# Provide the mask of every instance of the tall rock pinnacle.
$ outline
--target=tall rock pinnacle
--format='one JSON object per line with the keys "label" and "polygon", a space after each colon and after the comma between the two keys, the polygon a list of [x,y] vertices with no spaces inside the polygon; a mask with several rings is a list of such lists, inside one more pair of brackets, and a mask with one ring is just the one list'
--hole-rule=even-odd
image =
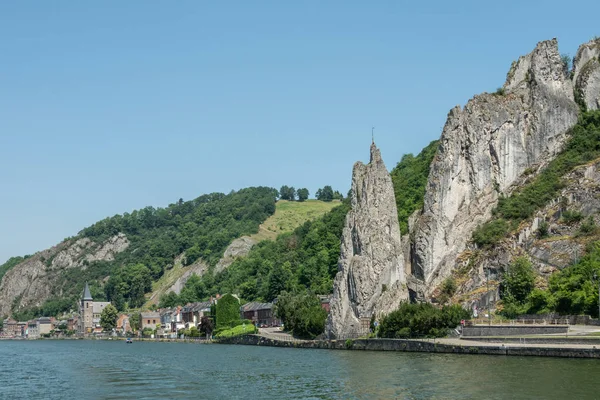
{"label": "tall rock pinnacle", "polygon": [[341,253],[338,265],[339,270],[334,281],[334,292],[331,304],[331,310],[327,323],[327,333],[330,338],[345,338],[363,335],[368,332],[368,324],[372,316],[389,312],[397,308],[400,302],[408,298],[399,224],[392,180],[381,157],[380,151],[373,142],[370,149],[370,163],[366,165],[359,161],[353,167],[351,209],[346,218],[346,222],[342,235]]}

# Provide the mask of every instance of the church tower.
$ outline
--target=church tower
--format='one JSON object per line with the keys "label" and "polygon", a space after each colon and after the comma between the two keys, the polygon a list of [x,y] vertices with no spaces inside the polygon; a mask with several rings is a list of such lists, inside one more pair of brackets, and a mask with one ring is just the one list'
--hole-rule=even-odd
{"label": "church tower", "polygon": [[87,334],[92,332],[93,328],[93,300],[89,288],[88,284],[86,281],[84,292],[81,300],[80,307],[80,324],[79,322],[80,329],[80,333]]}

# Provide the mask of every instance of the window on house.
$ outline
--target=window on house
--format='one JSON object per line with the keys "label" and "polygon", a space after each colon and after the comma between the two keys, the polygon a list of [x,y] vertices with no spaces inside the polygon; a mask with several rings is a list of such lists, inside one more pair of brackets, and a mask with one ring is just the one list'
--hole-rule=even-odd
{"label": "window on house", "polygon": [[156,320],[153,320],[153,324],[156,324]]}

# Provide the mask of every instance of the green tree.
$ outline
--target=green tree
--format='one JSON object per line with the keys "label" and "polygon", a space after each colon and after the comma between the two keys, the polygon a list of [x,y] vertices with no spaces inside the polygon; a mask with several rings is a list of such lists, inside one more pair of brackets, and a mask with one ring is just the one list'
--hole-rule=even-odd
{"label": "green tree", "polygon": [[302,338],[312,339],[324,332],[327,313],[321,306],[319,298],[315,295],[306,291],[301,292],[296,293],[282,292],[275,306],[275,313],[283,322],[286,329],[292,332],[294,336]]}
{"label": "green tree", "polygon": [[139,330],[140,326],[141,316],[139,313],[134,313],[130,315],[129,319],[129,323],[131,327],[132,330],[135,331]]}
{"label": "green tree", "polygon": [[217,300],[216,311],[217,328],[227,328],[235,326],[239,323],[241,323],[240,304],[239,300],[234,296],[230,294],[226,294]]}
{"label": "green tree", "polygon": [[116,323],[118,316],[118,312],[116,308],[112,304],[108,304],[102,311],[100,320],[100,324],[104,331],[110,331],[116,327]]}
{"label": "green tree", "polygon": [[302,202],[308,199],[309,195],[309,192],[307,188],[301,188],[297,190],[298,201],[301,202]]}
{"label": "green tree", "polygon": [[331,186],[327,185],[322,188],[323,189],[318,189],[316,193],[316,196],[317,200],[328,202],[332,201],[334,198],[334,192]]}
{"label": "green tree", "polygon": [[290,187],[286,185],[285,185],[281,187],[279,192],[279,196],[281,200],[285,200],[294,201],[296,196],[296,191],[294,187]]}
{"label": "green tree", "polygon": [[536,274],[533,269],[531,262],[527,259],[523,257],[519,257],[509,266],[507,272],[502,277],[500,288],[501,298],[509,298],[519,303],[524,303],[534,287]]}

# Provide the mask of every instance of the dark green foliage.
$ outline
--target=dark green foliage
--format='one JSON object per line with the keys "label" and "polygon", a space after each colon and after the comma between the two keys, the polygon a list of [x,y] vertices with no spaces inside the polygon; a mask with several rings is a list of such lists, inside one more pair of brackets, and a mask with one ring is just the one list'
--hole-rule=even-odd
{"label": "dark green foliage", "polygon": [[122,231],[126,234],[131,244],[126,251],[117,255],[114,265],[135,265],[140,263],[146,265],[150,270],[154,279],[161,276],[166,266],[172,265],[176,256],[186,251],[188,265],[200,257],[212,265],[218,261],[227,245],[235,238],[248,234],[257,233],[259,224],[275,212],[275,201],[278,193],[275,189],[262,187],[244,189],[228,194],[215,193],[201,196],[194,200],[185,202],[182,200],[165,208],[157,208],[149,207],[103,220],[81,231],[79,236],[88,237],[100,242]]}
{"label": "dark green foliage", "polygon": [[392,338],[427,337],[443,337],[447,335],[449,329],[454,328],[460,324],[461,320],[470,318],[470,313],[458,305],[449,306],[445,306],[440,309],[429,303],[402,303],[398,309],[383,317],[380,322],[378,334],[379,337]]}
{"label": "dark green foliage", "polygon": [[308,199],[309,195],[309,193],[308,189],[304,188],[301,188],[297,190],[298,201],[301,202],[302,202]]}
{"label": "dark green foliage", "polygon": [[592,216],[589,216],[581,225],[577,231],[575,235],[576,237],[583,236],[589,236],[593,235],[597,233],[598,229]]}
{"label": "dark green foliage", "polygon": [[334,200],[334,192],[331,186],[327,185],[322,188],[323,189],[318,189],[316,193],[316,199],[319,200],[327,202]]}
{"label": "dark green foliage", "polygon": [[494,219],[476,228],[473,234],[473,240],[477,245],[481,247],[485,247],[496,243],[507,234],[510,228],[510,224],[503,219]]}
{"label": "dark green foliage", "polygon": [[542,239],[548,237],[549,233],[549,226],[548,222],[544,221],[541,221],[538,227],[537,231],[537,235],[539,239]]}
{"label": "dark green foliage", "polygon": [[568,267],[552,275],[549,280],[548,290],[533,289],[523,303],[516,302],[516,314],[529,313],[541,313],[556,312],[566,315],[587,315],[598,316],[598,287],[600,276],[600,242],[595,242],[588,247],[587,253],[578,263]]}
{"label": "dark green foliage", "polygon": [[[222,293],[239,293],[244,300],[272,301],[282,290],[308,289],[317,294],[327,294],[331,292],[334,277],[337,272],[337,263],[340,252],[340,237],[349,205],[345,203],[316,220],[307,222],[296,229],[293,233],[280,235],[275,241],[264,241],[255,246],[245,258],[238,259],[224,271],[215,277],[209,294]],[[210,288],[209,276],[204,275],[203,280]]]}
{"label": "dark green foliage", "polygon": [[[114,261],[109,262],[99,261],[85,263],[86,269],[72,268],[59,271],[60,276],[56,281],[61,283],[52,295],[65,300],[69,304],[75,303],[80,298],[85,281],[89,282],[94,301],[110,300],[122,311],[126,306],[139,308],[144,302],[144,294],[151,290],[151,283],[160,277],[168,266],[173,265],[175,257],[186,251],[186,263],[190,264],[201,257],[213,266],[220,258],[224,250],[234,238],[258,232],[259,226],[266,218],[274,213],[277,190],[265,187],[254,187],[227,194],[215,193],[201,196],[194,200],[185,202],[181,199],[165,208],[150,207],[105,219],[81,231],[78,237],[87,237],[97,242],[101,242],[121,232],[126,234],[130,244],[126,251],[117,254]],[[29,315],[37,315],[49,307],[30,309]],[[19,260],[14,260],[1,266],[10,268]],[[109,274],[111,277],[103,289],[102,282]],[[52,313],[46,316],[56,315],[56,308],[52,307]],[[65,305],[58,312],[68,311]]]}
{"label": "dark green foliage", "polygon": [[229,328],[238,325],[239,322],[241,322],[240,309],[240,303],[237,298],[230,294],[227,294],[218,299],[216,307],[216,312],[217,328]]}
{"label": "dark green foliage", "polygon": [[[474,233],[473,240],[478,246],[484,246],[496,243],[500,239],[505,236],[511,226],[532,216],[534,212],[541,208],[556,197],[559,191],[564,187],[563,176],[578,166],[600,157],[600,111],[592,111],[581,114],[578,123],[570,130],[570,137],[563,151],[530,183],[523,188],[513,193],[508,197],[501,197],[494,212],[494,218],[478,228]],[[503,225],[499,220],[511,221],[511,224]],[[499,228],[507,228],[503,234]]]}
{"label": "dark green foliage", "polygon": [[499,87],[494,94],[500,96],[504,96],[506,92],[504,88],[503,87]]}
{"label": "dark green foliage", "polygon": [[581,212],[577,211],[569,210],[565,210],[562,214],[561,218],[562,218],[565,223],[570,224],[578,222],[582,220],[583,219],[583,215]]}
{"label": "dark green foliage", "polygon": [[287,200],[294,201],[296,196],[296,191],[294,187],[289,187],[285,185],[280,188],[279,194],[279,198],[282,200]]}
{"label": "dark green foliage", "polygon": [[78,310],[78,304],[76,299],[69,297],[53,297],[44,302],[43,306],[37,307],[31,307],[27,309],[19,311],[13,310],[12,317],[17,320],[24,321],[44,316],[48,317],[53,316],[58,316],[73,310],[73,311]]}
{"label": "dark green foliage", "polygon": [[306,291],[295,293],[285,292],[281,293],[275,306],[275,313],[283,322],[286,330],[291,331],[293,335],[300,338],[313,339],[324,331],[327,313],[321,306],[319,298],[315,295]]}
{"label": "dark green foliage", "polygon": [[429,145],[422,150],[416,157],[411,154],[404,155],[401,160],[391,172],[397,206],[400,229],[402,234],[408,233],[408,219],[413,212],[422,208],[430,166],[436,153],[440,141],[432,141]]}
{"label": "dark green foliage", "polygon": [[0,265],[0,282],[6,273],[7,272],[15,266],[30,257],[31,256],[27,255],[23,257],[20,256],[16,257],[12,257],[5,262],[4,264]]}
{"label": "dark green foliage", "polygon": [[170,294],[162,296],[160,305],[165,306],[203,300],[218,293],[238,293],[244,301],[272,301],[282,291],[296,290],[301,291],[307,289],[316,294],[328,294],[332,291],[333,279],[337,271],[337,264],[340,253],[340,239],[346,215],[350,207],[347,201],[318,219],[307,222],[290,233],[279,235],[275,241],[263,241],[254,246],[246,257],[236,259],[226,270],[214,276],[210,271],[201,278],[189,278],[180,295]]}
{"label": "dark green foliage", "polygon": [[507,300],[514,301],[518,303],[524,303],[534,287],[536,273],[535,275],[531,262],[527,259],[523,257],[518,257],[512,264],[508,266],[506,273],[503,274],[500,286],[500,294],[503,301]]}
{"label": "dark green foliage", "polygon": [[145,265],[137,264],[137,265],[116,269],[110,277],[104,288],[108,301],[114,301],[123,304],[123,299],[128,303],[129,307],[134,308],[140,307],[144,304],[145,300],[144,294],[152,289],[152,279],[150,271]]}
{"label": "dark green foliage", "polygon": [[447,277],[443,282],[441,286],[441,290],[440,295],[438,299],[440,303],[444,304],[456,293],[457,287],[456,280],[452,277]]}

